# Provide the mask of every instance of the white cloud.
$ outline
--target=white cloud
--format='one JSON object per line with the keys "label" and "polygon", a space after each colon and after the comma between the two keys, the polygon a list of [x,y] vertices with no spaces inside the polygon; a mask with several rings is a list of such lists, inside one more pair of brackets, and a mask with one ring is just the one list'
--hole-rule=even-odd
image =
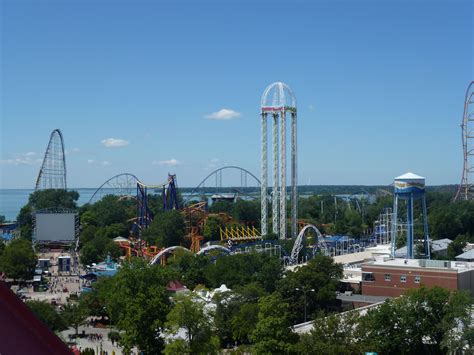
{"label": "white cloud", "polygon": [[102,165],[107,166],[108,166],[112,164],[108,161],[104,161],[103,160]]}
{"label": "white cloud", "polygon": [[308,107],[309,110],[314,111],[315,109],[315,108],[311,103]]}
{"label": "white cloud", "polygon": [[108,139],[103,139],[101,142],[105,147],[110,148],[120,147],[128,145],[130,143],[127,141],[122,139],[110,138],[106,138]]}
{"label": "white cloud", "polygon": [[32,165],[33,161],[32,161],[28,159],[14,158],[16,159],[6,159],[0,160],[0,164],[5,165],[16,165],[14,166],[23,165]]}
{"label": "white cloud", "polygon": [[87,160],[88,164],[92,164],[96,161],[93,159],[89,159]]}
{"label": "white cloud", "polygon": [[80,152],[80,149],[76,147],[77,148],[73,148],[72,151],[72,152],[76,153]]}
{"label": "white cloud", "polygon": [[169,160],[158,161],[154,161],[153,160],[152,165],[158,165],[175,166],[179,165],[182,163],[177,160],[173,158]]}
{"label": "white cloud", "polygon": [[22,153],[10,154],[11,158],[5,159],[0,159],[0,164],[3,165],[11,165],[15,166],[22,165],[37,165],[42,162],[42,159],[34,157],[38,154],[35,152],[28,152],[26,153]]}
{"label": "white cloud", "polygon": [[240,116],[242,114],[238,112],[231,109],[222,108],[220,111],[214,112],[205,116],[206,118],[214,120],[231,120],[236,118]]}

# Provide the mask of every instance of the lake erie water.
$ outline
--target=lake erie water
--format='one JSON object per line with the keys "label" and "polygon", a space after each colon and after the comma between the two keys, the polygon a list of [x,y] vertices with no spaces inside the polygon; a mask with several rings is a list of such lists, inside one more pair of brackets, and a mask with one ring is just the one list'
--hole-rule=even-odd
{"label": "lake erie water", "polygon": [[[31,189],[0,189],[0,215],[4,215],[6,219],[11,221],[15,220],[20,210],[28,201],[29,195],[35,190]],[[79,195],[78,206],[80,206],[88,202],[96,190],[97,189],[91,188],[79,188],[77,189],[70,189],[73,190],[78,191]]]}
{"label": "lake erie water", "polygon": [[[8,221],[15,221],[21,209],[28,201],[29,196],[35,189],[0,189],[0,215],[4,215]],[[77,202],[77,206],[82,206],[90,201],[97,189],[95,188],[72,188],[71,190],[77,191],[79,194],[79,198]],[[96,195],[93,202],[95,202],[106,194],[113,194],[118,191],[115,189],[102,188],[100,195]],[[148,193],[161,193],[161,191],[150,191]],[[185,192],[181,195],[185,197],[189,195],[189,193]],[[132,188],[131,192],[132,194],[136,191]],[[212,194],[205,194],[209,196]]]}

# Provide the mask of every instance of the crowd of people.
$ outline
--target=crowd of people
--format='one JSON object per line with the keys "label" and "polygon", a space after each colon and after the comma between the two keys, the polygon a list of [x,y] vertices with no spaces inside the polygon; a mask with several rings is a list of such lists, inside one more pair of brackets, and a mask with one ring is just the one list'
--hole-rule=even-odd
{"label": "crowd of people", "polygon": [[66,277],[55,276],[51,277],[48,283],[48,292],[51,293],[57,294],[59,293],[68,292],[67,284],[76,283],[80,284],[80,279],[77,277]]}

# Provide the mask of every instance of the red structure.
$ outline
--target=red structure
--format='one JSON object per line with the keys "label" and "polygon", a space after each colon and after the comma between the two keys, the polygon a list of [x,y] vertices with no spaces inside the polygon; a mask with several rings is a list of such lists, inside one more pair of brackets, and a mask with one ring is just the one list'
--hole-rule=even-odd
{"label": "red structure", "polygon": [[27,306],[0,280],[0,354],[33,354],[37,355],[72,354],[72,350],[55,335],[45,324],[41,322]]}

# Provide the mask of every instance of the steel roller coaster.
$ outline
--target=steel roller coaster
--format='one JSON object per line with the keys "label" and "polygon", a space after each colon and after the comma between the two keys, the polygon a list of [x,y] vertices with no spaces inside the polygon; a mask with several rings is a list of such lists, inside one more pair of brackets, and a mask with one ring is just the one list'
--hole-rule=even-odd
{"label": "steel roller coaster", "polygon": [[[196,198],[200,197],[200,193],[207,189],[210,191],[213,190],[215,191],[222,190],[222,175],[223,171],[230,170],[235,170],[240,172],[240,187],[231,187],[231,190],[236,192],[242,195],[248,195],[246,189],[253,187],[259,188],[261,184],[260,180],[251,172],[243,168],[236,166],[224,166],[213,171],[206,176],[184,199],[185,203],[189,202]],[[257,185],[249,185],[249,176],[251,181],[253,180]],[[215,185],[211,183],[215,181]]]}
{"label": "steel roller coaster", "polygon": [[36,179],[35,190],[46,189],[60,189],[67,190],[67,185],[66,162],[65,155],[64,142],[62,132],[58,129],[54,129],[51,134],[49,141],[40,170]]}

